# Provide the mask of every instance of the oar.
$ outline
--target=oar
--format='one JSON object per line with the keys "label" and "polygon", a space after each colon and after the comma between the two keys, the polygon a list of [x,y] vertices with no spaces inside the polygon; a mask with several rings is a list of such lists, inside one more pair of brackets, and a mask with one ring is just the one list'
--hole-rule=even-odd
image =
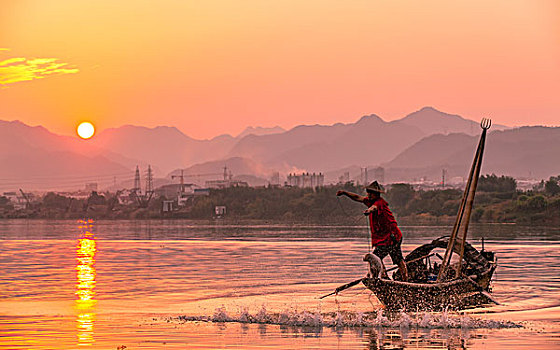
{"label": "oar", "polygon": [[331,295],[337,294],[342,291],[354,286],[360,283],[363,279],[364,278],[361,278],[343,285],[336,288],[335,291],[320,297],[318,298],[321,299]]}
{"label": "oar", "polygon": [[466,279],[477,289],[478,293],[482,294],[483,295],[489,299],[497,305],[500,305],[500,303],[495,299],[475,281],[470,277],[469,276],[465,276]]}

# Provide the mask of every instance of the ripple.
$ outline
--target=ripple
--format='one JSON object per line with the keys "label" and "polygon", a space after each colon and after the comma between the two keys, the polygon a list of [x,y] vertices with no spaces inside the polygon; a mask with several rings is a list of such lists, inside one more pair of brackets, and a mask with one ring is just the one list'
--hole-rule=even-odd
{"label": "ripple", "polygon": [[264,306],[257,312],[252,314],[245,309],[236,314],[232,314],[224,307],[215,308],[213,315],[191,316],[184,315],[165,319],[169,321],[173,321],[181,323],[190,322],[207,322],[224,323],[228,322],[262,324],[279,325],[302,327],[362,327],[413,328],[433,329],[446,328],[481,329],[522,328],[521,324],[506,320],[493,320],[481,319],[466,315],[455,315],[447,312],[437,313],[401,313],[384,315],[383,311],[370,313],[362,312],[337,312],[325,313],[306,311],[286,310],[278,313],[270,312]]}

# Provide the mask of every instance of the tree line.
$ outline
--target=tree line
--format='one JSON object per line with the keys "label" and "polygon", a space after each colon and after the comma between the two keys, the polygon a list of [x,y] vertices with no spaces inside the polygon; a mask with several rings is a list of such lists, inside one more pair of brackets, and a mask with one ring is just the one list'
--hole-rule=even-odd
{"label": "tree line", "polygon": [[[25,217],[34,218],[74,218],[87,217],[112,219],[179,218],[208,220],[216,218],[215,206],[226,206],[226,212],[223,218],[227,220],[267,220],[281,222],[305,222],[335,224],[348,224],[360,222],[364,206],[345,197],[336,197],[336,191],[342,189],[364,195],[364,188],[350,183],[346,184],[313,188],[281,187],[234,187],[223,189],[212,189],[208,196],[197,197],[191,205],[172,212],[162,212],[163,198],[154,198],[147,207],[140,208],[136,205],[120,205],[114,194],[93,192],[87,199],[76,200],[51,192],[44,195],[40,201],[25,209],[15,210],[7,198],[0,196],[0,217],[9,218]],[[516,180],[510,177],[492,175],[480,176],[471,219],[475,222],[502,222],[533,223],[555,225],[560,224],[560,176],[551,177],[528,191],[518,191]],[[457,213],[463,194],[462,189],[444,188],[427,190],[415,189],[411,184],[399,183],[388,186],[384,195],[400,224],[441,224],[452,223]]]}

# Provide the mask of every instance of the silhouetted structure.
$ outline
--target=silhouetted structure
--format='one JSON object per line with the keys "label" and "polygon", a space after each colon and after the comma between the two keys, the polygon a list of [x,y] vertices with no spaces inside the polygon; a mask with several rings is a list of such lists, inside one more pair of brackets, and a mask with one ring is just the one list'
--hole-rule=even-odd
{"label": "silhouetted structure", "polygon": [[140,174],[138,166],[136,166],[135,176],[134,181],[134,186],[131,191],[132,192],[137,194],[138,195],[140,191]]}
{"label": "silhouetted structure", "polygon": [[294,187],[309,188],[320,187],[324,186],[324,175],[321,173],[315,174],[317,173],[303,173],[299,175],[290,173],[288,177],[287,185]]}

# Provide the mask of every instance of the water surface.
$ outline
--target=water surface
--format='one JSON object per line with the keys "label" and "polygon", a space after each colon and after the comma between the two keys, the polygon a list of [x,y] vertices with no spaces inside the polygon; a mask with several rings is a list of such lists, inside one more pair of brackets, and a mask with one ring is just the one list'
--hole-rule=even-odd
{"label": "water surface", "polygon": [[[125,346],[129,349],[230,348],[322,348],[358,349],[397,348],[557,348],[560,341],[560,229],[503,225],[471,226],[470,242],[479,248],[484,235],[486,248],[497,252],[499,265],[493,283],[493,294],[502,304],[486,309],[471,310],[468,314],[410,314],[407,321],[397,317],[369,326],[352,326],[350,319],[378,310],[379,305],[368,290],[359,285],[334,297],[317,299],[338,286],[363,276],[366,268],[361,258],[367,250],[367,226],[363,225],[346,227],[274,225],[225,225],[213,222],[169,221],[111,221],[85,222],[50,220],[2,220],[0,227],[0,349],[72,349],[78,346],[107,349]],[[450,227],[403,227],[405,254],[421,244],[450,232]],[[341,315],[349,317],[333,328],[327,319]],[[277,325],[279,315],[290,322]],[[259,324],[237,322],[250,320]],[[512,323],[523,328],[509,328]],[[206,322],[210,320],[235,322]]]}

